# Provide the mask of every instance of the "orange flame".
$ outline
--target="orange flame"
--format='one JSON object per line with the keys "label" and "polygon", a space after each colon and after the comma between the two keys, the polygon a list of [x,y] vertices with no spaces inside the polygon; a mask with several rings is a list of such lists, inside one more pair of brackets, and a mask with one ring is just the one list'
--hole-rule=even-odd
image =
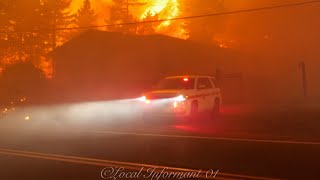
{"label": "orange flame", "polygon": [[[170,19],[176,18],[180,16],[181,16],[182,12],[180,6],[180,4],[178,0],[152,0],[144,9],[143,13],[140,16],[139,21],[143,21],[151,17],[157,17],[157,20]],[[155,32],[158,33],[167,35],[183,39],[187,39],[188,37],[187,32],[184,28],[184,22],[180,23],[174,23],[171,21],[164,21],[159,23],[159,24],[154,26]]]}
{"label": "orange flame", "polygon": [[[170,19],[178,17],[182,15],[181,5],[179,1],[180,0],[142,0],[140,2],[145,5],[137,6],[129,6],[129,14],[137,21],[157,20],[162,19]],[[152,24],[155,33],[167,35],[183,39],[188,39],[187,31],[184,27],[184,22],[182,21],[177,22],[173,23],[172,21],[162,21],[164,22],[156,23]],[[96,20],[97,25],[105,24],[105,20],[108,19],[110,7],[114,5],[112,0],[91,0],[92,7],[97,15],[97,22]],[[73,0],[70,9],[72,13],[76,13],[77,11],[82,5],[83,0]],[[141,32],[138,34],[147,34],[147,32]]]}
{"label": "orange flame", "polygon": [[[181,3],[177,0],[141,0],[140,2],[144,5],[138,6],[129,6],[129,15],[133,17],[135,21],[162,20],[167,19],[171,19],[179,17],[183,15],[183,11],[181,7]],[[146,34],[153,33],[162,34],[178,38],[185,39],[189,39],[188,32],[185,28],[185,23],[182,19],[178,21],[164,21],[157,23],[151,23],[145,24],[151,26],[153,30],[152,32],[140,31],[135,32],[141,34]],[[112,0],[91,0],[91,5],[97,16],[96,25],[101,25],[106,23],[105,20],[108,19],[110,8],[114,5]],[[51,59],[48,57],[41,57],[40,62],[36,66],[42,69],[46,76],[50,79],[53,75],[53,67]],[[18,62],[22,59],[24,62],[26,58],[25,55],[19,59],[17,54],[8,54],[4,57],[2,57],[0,68],[0,73],[5,69],[6,65],[13,64]],[[78,10],[83,5],[83,0],[72,0],[72,2],[69,10],[70,10],[72,14],[76,14]],[[58,39],[57,45],[60,46],[65,43],[69,39],[62,40]]]}

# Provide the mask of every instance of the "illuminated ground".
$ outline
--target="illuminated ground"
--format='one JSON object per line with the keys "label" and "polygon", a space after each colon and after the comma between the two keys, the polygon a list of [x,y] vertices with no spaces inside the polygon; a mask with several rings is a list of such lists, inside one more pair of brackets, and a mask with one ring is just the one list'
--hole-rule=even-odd
{"label": "illuminated ground", "polygon": [[[213,121],[184,122],[180,121],[172,122],[159,122],[159,120],[141,121],[137,119],[116,120],[106,119],[94,119],[84,122],[69,121],[65,124],[63,120],[56,121],[55,123],[36,120],[20,120],[14,119],[2,120],[0,136],[0,175],[1,179],[101,179],[100,172],[107,164],[100,164],[79,160],[70,160],[70,156],[92,158],[102,160],[113,160],[119,162],[129,162],[143,164],[192,169],[220,169],[219,173],[217,178],[224,179],[232,177],[234,179],[246,179],[239,175],[251,175],[253,180],[263,177],[286,179],[316,179],[320,177],[318,170],[320,159],[318,152],[320,152],[320,111],[318,105],[302,105],[296,106],[279,105],[275,107],[265,106],[224,106],[221,118]],[[56,157],[52,159],[50,154],[63,155],[68,157]],[[32,154],[31,152],[44,153],[39,155]]]}

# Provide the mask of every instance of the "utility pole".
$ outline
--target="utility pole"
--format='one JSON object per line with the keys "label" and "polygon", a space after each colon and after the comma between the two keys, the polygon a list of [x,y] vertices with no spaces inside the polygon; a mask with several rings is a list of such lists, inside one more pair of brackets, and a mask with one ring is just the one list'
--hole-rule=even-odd
{"label": "utility pole", "polygon": [[[53,21],[52,24],[52,50],[54,50],[57,46],[57,30],[56,32],[57,24],[57,15],[58,11],[57,10],[57,6],[56,1],[54,1],[52,7],[54,9],[51,9],[53,18],[52,21]],[[54,59],[52,62],[53,67],[52,74],[54,77],[55,75],[56,66],[56,62]]]}
{"label": "utility pole", "polygon": [[126,5],[127,19],[127,23],[129,20],[129,0],[126,0]]}
{"label": "utility pole", "polygon": [[222,88],[223,80],[224,75],[221,69],[216,69],[215,76],[216,81],[217,79],[217,86],[220,88]]}
{"label": "utility pole", "polygon": [[305,62],[300,62],[299,65],[299,67],[301,71],[302,82],[303,92],[304,98],[306,99],[308,95],[307,86],[307,82],[306,71],[306,67]]}
{"label": "utility pole", "polygon": [[52,33],[53,37],[52,41],[53,39],[53,45],[52,43],[53,49],[53,51],[56,47],[57,41],[57,30],[56,32],[57,24],[57,5],[55,1],[53,7],[54,8],[53,11],[53,22]]}

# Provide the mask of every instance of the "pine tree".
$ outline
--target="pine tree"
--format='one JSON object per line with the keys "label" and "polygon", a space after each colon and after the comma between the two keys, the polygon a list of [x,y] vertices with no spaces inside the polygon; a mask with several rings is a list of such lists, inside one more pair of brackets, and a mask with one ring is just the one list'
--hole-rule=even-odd
{"label": "pine tree", "polygon": [[38,67],[44,60],[49,60],[47,54],[55,48],[57,44],[61,44],[67,40],[69,31],[60,31],[59,28],[65,28],[71,26],[73,17],[68,11],[71,0],[28,0],[28,4],[26,4],[25,0],[1,0],[0,5],[0,61],[0,69],[7,65],[16,63],[20,61],[30,61]]}
{"label": "pine tree", "polygon": [[1,33],[0,38],[3,42],[3,46],[1,48],[2,64],[7,64],[14,63],[18,61],[24,61],[31,58],[34,54],[33,53],[37,47],[36,34],[31,32],[36,28],[37,22],[37,17],[36,12],[39,8],[40,4],[38,0],[31,0],[28,4],[28,6],[25,6],[25,2],[22,0],[6,0],[1,3],[0,16],[1,21],[0,24]]}
{"label": "pine tree", "polygon": [[[54,65],[51,58],[47,54],[56,48],[56,47],[61,45],[71,38],[74,32],[67,30],[61,30],[61,29],[70,27],[74,22],[74,16],[69,9],[71,0],[42,0],[41,7],[39,11],[40,16],[39,29],[40,29],[39,38],[42,43],[40,47],[39,47],[41,55],[41,65],[45,65],[48,67],[45,67],[47,72],[51,72],[50,76],[54,74]],[[50,69],[50,66],[52,66],[53,69]]]}
{"label": "pine tree", "polygon": [[42,33],[46,39],[45,42],[46,44],[50,44],[53,49],[67,41],[70,34],[71,33],[67,31],[59,30],[61,29],[69,27],[72,23],[74,19],[74,15],[72,15],[69,9],[71,2],[71,0],[43,0],[42,3],[41,10],[40,8],[41,14],[41,29],[48,29],[51,31]]}
{"label": "pine tree", "polygon": [[[127,5],[126,0],[113,0],[113,4],[114,3],[110,10],[110,19],[106,20],[107,24],[119,24],[127,22],[131,19],[128,14],[127,9]],[[109,31],[116,32],[128,32],[128,27],[119,25],[120,26],[113,26],[107,27],[108,32]]]}
{"label": "pine tree", "polygon": [[91,4],[89,0],[84,0],[83,3],[82,7],[79,9],[76,18],[76,23],[78,27],[86,27],[91,26],[96,24],[96,15],[94,11],[91,6]]}
{"label": "pine tree", "polygon": [[[141,3],[141,0],[113,0],[113,4],[114,3],[110,10],[110,18],[106,20],[106,23],[109,24],[119,24],[129,22],[135,21],[132,15],[130,15],[130,7],[133,6],[141,6],[147,3]],[[122,32],[126,33],[131,32],[135,32],[136,30],[136,26],[120,25],[116,26],[111,26],[107,27],[108,32],[109,31],[118,32]]]}

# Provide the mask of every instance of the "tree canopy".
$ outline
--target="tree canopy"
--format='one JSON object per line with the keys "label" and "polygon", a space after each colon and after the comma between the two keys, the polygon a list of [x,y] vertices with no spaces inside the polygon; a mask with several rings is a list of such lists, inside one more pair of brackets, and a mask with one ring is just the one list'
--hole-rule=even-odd
{"label": "tree canopy", "polygon": [[83,3],[82,7],[78,10],[76,18],[76,23],[78,27],[86,27],[91,26],[96,24],[96,15],[94,11],[91,6],[90,0],[84,0]]}

